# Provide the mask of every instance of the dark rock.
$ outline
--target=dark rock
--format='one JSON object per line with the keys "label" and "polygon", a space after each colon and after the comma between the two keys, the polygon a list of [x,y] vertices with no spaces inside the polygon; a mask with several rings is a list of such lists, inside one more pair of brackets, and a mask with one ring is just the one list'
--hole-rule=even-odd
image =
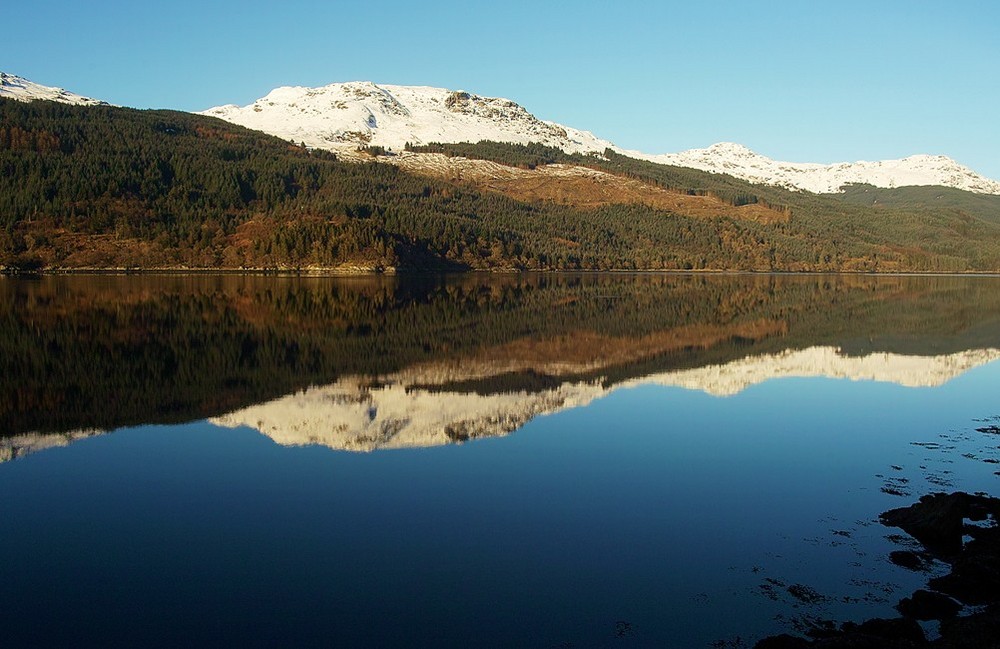
{"label": "dark rock", "polygon": [[965,545],[962,552],[952,559],[952,568],[950,574],[930,580],[930,587],[954,597],[963,603],[975,605],[987,604],[1000,601],[1000,528],[983,528],[970,526],[965,530],[974,539]]}
{"label": "dark rock", "polygon": [[860,624],[846,623],[838,630],[830,633],[824,633],[810,641],[787,635],[776,636],[762,640],[755,645],[755,649],[800,649],[804,648],[819,649],[916,649],[928,646],[922,629],[916,621],[902,618],[894,619],[872,619]]}
{"label": "dark rock", "polygon": [[918,571],[926,570],[928,566],[925,558],[917,552],[900,550],[890,552],[889,558],[891,562],[901,567]]}
{"label": "dark rock", "polygon": [[800,637],[797,637],[786,634],[783,634],[766,638],[759,641],[754,645],[754,649],[805,649],[811,646],[810,642]]}
{"label": "dark rock", "polygon": [[1000,606],[994,605],[983,611],[966,617],[954,618],[942,621],[940,629],[941,637],[930,645],[936,649],[996,649],[1000,644]]}
{"label": "dark rock", "polygon": [[960,491],[949,494],[940,493],[927,495],[920,498],[919,502],[908,507],[895,509],[883,513],[880,518],[884,525],[899,527],[919,541],[930,551],[942,557],[954,556],[961,551],[964,528],[963,519],[982,520],[989,514],[1000,515],[1000,500],[981,496],[975,496]]}
{"label": "dark rock", "polygon": [[857,632],[879,638],[905,641],[909,641],[917,644],[924,643],[926,639],[923,630],[915,620],[904,618],[883,619],[875,618],[866,621],[857,626]]}
{"label": "dark rock", "polygon": [[916,590],[910,598],[903,598],[895,608],[906,617],[924,621],[933,620],[940,620],[956,616],[961,609],[961,605],[946,595],[925,590]]}
{"label": "dark rock", "polygon": [[994,555],[972,555],[964,556],[957,560],[949,574],[933,579],[929,583],[930,587],[954,597],[963,603],[974,605],[993,603],[1000,599],[1000,557]]}
{"label": "dark rock", "polygon": [[806,604],[816,604],[827,600],[827,598],[811,587],[801,584],[792,584],[786,588],[787,592],[796,599]]}

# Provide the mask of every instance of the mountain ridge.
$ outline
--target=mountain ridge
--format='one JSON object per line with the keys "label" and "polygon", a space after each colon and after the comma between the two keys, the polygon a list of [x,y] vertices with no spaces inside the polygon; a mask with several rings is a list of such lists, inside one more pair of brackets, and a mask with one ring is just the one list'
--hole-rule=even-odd
{"label": "mountain ridge", "polygon": [[284,86],[244,107],[229,104],[199,112],[313,147],[342,152],[360,146],[375,146],[398,151],[411,144],[474,142],[485,140],[522,144],[537,143],[557,147],[568,153],[602,153],[605,149],[651,162],[731,175],[750,182],[818,193],[837,193],[845,184],[869,184],[886,189],[902,186],[946,186],[976,193],[1000,195],[1000,183],[979,174],[946,156],[920,154],[894,160],[844,162],[831,164],[779,162],[735,143],[719,142],[708,147],[667,154],[652,154],[622,148],[587,131],[540,119],[510,99],[486,97],[459,90],[419,86],[382,85],[369,81],[337,83],[315,88]]}
{"label": "mountain ridge", "polygon": [[939,155],[917,154],[894,160],[844,162],[830,164],[812,163],[797,163],[777,161],[757,153],[742,145],[728,142],[720,142],[703,149],[693,149],[674,154],[651,155],[637,152],[628,152],[635,157],[661,164],[686,167],[717,173],[726,173],[750,182],[804,190],[819,194],[839,193],[846,184],[868,184],[882,188],[894,188],[908,186],[945,186],[981,194],[1000,195],[1000,183],[980,175],[947,156]]}
{"label": "mountain ridge", "polygon": [[[229,104],[196,112],[320,149],[343,153],[370,145],[400,151],[408,144],[475,142],[485,140],[522,144],[539,143],[571,153],[603,153],[606,149],[651,162],[729,175],[754,183],[825,194],[839,192],[847,184],[867,184],[880,188],[919,186],[943,186],[981,194],[1000,195],[1000,182],[981,175],[947,156],[920,154],[892,160],[844,162],[830,164],[777,161],[734,142],[719,142],[704,148],[672,153],[654,154],[625,149],[590,132],[540,119],[512,100],[435,87],[380,84],[369,81],[332,83],[321,87],[281,86],[245,107]],[[48,100],[77,105],[107,105],[111,104],[55,87],[45,86],[13,74],[0,71],[0,96],[23,101]]]}

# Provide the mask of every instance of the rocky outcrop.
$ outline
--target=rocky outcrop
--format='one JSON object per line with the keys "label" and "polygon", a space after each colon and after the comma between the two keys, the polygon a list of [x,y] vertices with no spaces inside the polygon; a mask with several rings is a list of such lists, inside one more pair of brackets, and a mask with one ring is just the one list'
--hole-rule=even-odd
{"label": "rocky outcrop", "polygon": [[[1000,647],[1000,526],[1000,498],[956,492],[931,494],[923,497],[915,504],[885,512],[879,517],[883,524],[901,528],[924,545],[928,553],[949,564],[951,568],[949,574],[929,580],[928,589],[920,589],[901,600],[896,607],[903,617],[889,620],[877,619],[858,624],[846,623],[832,630],[818,630],[807,639],[784,634],[763,639],[755,645],[755,649],[858,649],[862,648],[881,649],[983,649]],[[940,637],[929,641],[917,621],[940,620]]]}

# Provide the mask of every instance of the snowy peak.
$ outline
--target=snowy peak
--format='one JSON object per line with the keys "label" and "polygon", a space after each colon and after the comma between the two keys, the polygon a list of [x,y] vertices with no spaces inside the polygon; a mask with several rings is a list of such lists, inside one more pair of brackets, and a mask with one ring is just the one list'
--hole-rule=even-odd
{"label": "snowy peak", "polygon": [[24,101],[46,100],[75,105],[108,105],[106,102],[82,96],[59,88],[46,86],[32,82],[22,77],[0,71],[0,97]]}
{"label": "snowy peak", "polygon": [[817,193],[837,193],[846,184],[862,183],[885,188],[926,185],[945,186],[982,194],[1000,194],[1000,182],[986,178],[946,156],[938,155],[915,155],[896,160],[828,164],[780,162],[756,153],[742,145],[731,143],[719,143],[703,149],[694,149],[675,154],[652,155],[635,152],[626,152],[630,155],[657,163],[698,169],[715,173],[725,173],[754,183],[779,186],[795,190],[805,190]]}
{"label": "snowy peak", "polygon": [[360,145],[374,145],[396,150],[404,149],[406,143],[500,141],[525,144],[540,143],[572,152],[602,151],[613,144],[588,133],[541,120],[514,101],[433,87],[384,85],[365,81],[333,84],[318,88],[280,87],[247,106],[227,105],[209,109],[202,113],[317,148],[339,150],[354,148]]}
{"label": "snowy peak", "polygon": [[707,156],[725,156],[751,158],[760,156],[745,146],[737,143],[729,142],[719,142],[703,150]]}

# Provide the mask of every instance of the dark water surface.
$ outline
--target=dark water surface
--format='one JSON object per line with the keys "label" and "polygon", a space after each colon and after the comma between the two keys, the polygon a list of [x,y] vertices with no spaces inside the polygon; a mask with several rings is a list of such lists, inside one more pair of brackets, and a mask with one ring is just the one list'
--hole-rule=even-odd
{"label": "dark water surface", "polygon": [[906,541],[876,522],[878,513],[941,489],[996,492],[1000,437],[979,433],[980,420],[1000,415],[1000,279],[935,277],[530,275],[352,279],[200,276],[0,278],[0,646],[742,647],[765,634],[798,630],[819,618],[855,619],[892,614],[892,605],[927,579],[886,561]]}

